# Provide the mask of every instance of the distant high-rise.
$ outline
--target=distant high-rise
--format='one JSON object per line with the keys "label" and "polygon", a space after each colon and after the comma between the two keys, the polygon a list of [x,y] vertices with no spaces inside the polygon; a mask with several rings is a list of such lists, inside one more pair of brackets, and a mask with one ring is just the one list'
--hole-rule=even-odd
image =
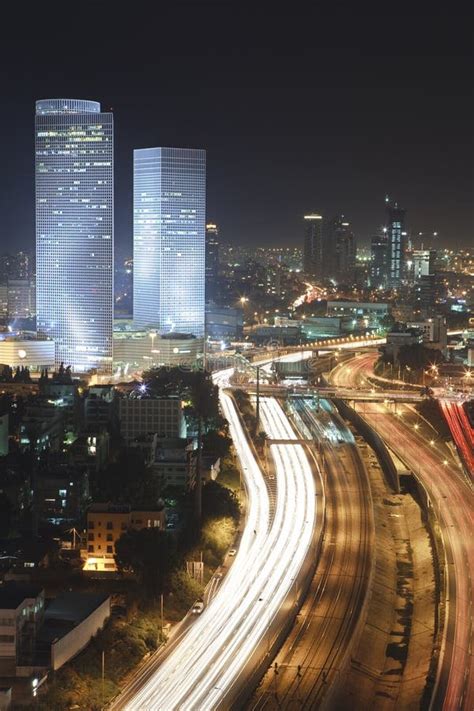
{"label": "distant high-rise", "polygon": [[206,302],[212,301],[216,301],[218,290],[219,264],[219,234],[218,225],[209,222],[206,226],[206,243],[205,266],[205,296]]}
{"label": "distant high-rise", "polygon": [[51,99],[36,101],[35,135],[36,241],[37,274],[36,285],[37,330],[55,340],[57,363],[63,362],[81,373],[93,368],[110,373],[112,366],[113,286],[113,114],[101,112],[100,102],[71,99]]}
{"label": "distant high-rise", "polygon": [[332,278],[338,282],[352,283],[355,271],[356,251],[356,246],[355,237],[350,227],[350,224],[342,214],[334,218],[325,226],[323,242],[323,258],[325,275]]}
{"label": "distant high-rise", "polygon": [[325,276],[325,271],[323,263],[324,248],[323,243],[324,236],[323,233],[323,217],[317,213],[309,213],[304,215],[305,227],[303,263],[303,269],[307,276],[320,280]]}
{"label": "distant high-rise", "polygon": [[405,275],[405,253],[407,238],[407,233],[405,229],[405,219],[406,211],[399,207],[397,203],[391,204],[386,196],[387,218],[388,258],[388,285],[395,288],[400,286]]}
{"label": "distant high-rise", "polygon": [[371,243],[370,281],[370,286],[373,288],[386,287],[388,276],[388,242],[386,234],[372,238]]}
{"label": "distant high-rise", "polygon": [[413,266],[413,277],[415,282],[418,282],[422,276],[428,276],[434,274],[435,270],[436,250],[427,250],[421,249],[419,250],[413,250],[412,256]]}
{"label": "distant high-rise", "polygon": [[173,148],[149,148],[134,150],[134,321],[139,327],[154,326],[162,332],[190,333],[198,337],[204,336],[205,308],[205,208],[206,186],[206,155],[204,150]]}

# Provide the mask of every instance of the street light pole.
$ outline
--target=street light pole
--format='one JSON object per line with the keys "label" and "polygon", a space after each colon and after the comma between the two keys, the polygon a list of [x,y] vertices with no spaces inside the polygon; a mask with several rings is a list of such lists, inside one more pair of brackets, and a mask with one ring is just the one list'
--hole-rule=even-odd
{"label": "street light pole", "polygon": [[256,384],[256,416],[255,435],[258,434],[260,414],[260,366],[257,365],[256,368],[257,373]]}

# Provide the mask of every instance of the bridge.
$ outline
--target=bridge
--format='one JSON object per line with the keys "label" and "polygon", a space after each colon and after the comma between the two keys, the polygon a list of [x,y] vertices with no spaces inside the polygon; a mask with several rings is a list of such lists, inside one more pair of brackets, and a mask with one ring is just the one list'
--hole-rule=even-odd
{"label": "bridge", "polygon": [[[413,391],[393,390],[378,391],[374,389],[370,390],[366,389],[356,389],[344,387],[328,386],[315,387],[298,384],[291,385],[273,384],[264,383],[259,385],[259,392],[261,396],[285,397],[306,397],[349,400],[371,402],[402,402],[413,403],[420,402],[429,397]],[[233,386],[236,389],[242,389],[255,393],[256,389],[256,383],[250,383]]]}

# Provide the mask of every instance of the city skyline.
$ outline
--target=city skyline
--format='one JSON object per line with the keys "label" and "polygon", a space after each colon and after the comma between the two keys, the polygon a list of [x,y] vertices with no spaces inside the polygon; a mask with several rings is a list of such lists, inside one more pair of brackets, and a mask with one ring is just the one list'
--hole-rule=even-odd
{"label": "city skyline", "polygon": [[[349,218],[359,243],[366,245],[383,221],[383,194],[395,195],[409,213],[413,232],[438,232],[440,246],[468,246],[472,237],[471,166],[472,125],[469,89],[469,44],[454,19],[415,10],[407,21],[402,13],[386,24],[383,39],[376,28],[378,17],[365,17],[356,9],[348,11],[342,24],[330,9],[309,11],[308,28],[293,33],[292,21],[256,9],[251,30],[240,12],[235,13],[231,29],[225,21],[225,11],[214,3],[200,3],[198,8],[185,4],[189,26],[182,30],[182,44],[164,36],[158,51],[148,49],[145,33],[139,42],[132,19],[126,26],[119,21],[116,32],[104,41],[103,59],[98,67],[92,54],[77,60],[69,55],[68,46],[79,40],[79,30],[70,29],[66,39],[58,31],[54,47],[42,46],[32,33],[13,43],[5,37],[4,99],[10,109],[0,117],[0,128],[9,138],[4,157],[11,167],[2,182],[0,213],[4,219],[0,240],[5,247],[12,238],[20,247],[32,249],[35,217],[30,210],[14,208],[32,196],[34,186],[29,127],[35,101],[45,96],[75,96],[100,99],[107,110],[112,109],[116,120],[116,243],[118,255],[131,254],[132,216],[133,149],[153,145],[175,145],[208,150],[208,218],[219,223],[222,240],[236,244],[287,245],[300,237],[300,217],[315,207],[327,214],[345,213]],[[310,32],[311,20],[338,31],[336,45],[321,33],[316,40]],[[58,51],[69,58],[67,76],[57,62]],[[162,20],[176,21],[176,10],[167,9]],[[124,42],[134,53],[131,63],[122,53]],[[195,39],[205,32],[206,44]],[[105,7],[95,8],[100,20]]]}

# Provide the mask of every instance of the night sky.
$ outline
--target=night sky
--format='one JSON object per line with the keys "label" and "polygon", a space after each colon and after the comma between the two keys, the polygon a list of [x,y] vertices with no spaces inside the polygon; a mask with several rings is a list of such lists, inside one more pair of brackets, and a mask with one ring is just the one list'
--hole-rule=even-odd
{"label": "night sky", "polygon": [[98,99],[105,110],[113,106],[116,131],[116,246],[119,257],[132,252],[132,148],[160,145],[207,148],[208,154],[208,218],[219,222],[224,240],[249,245],[294,245],[302,242],[302,214],[315,208],[330,216],[344,212],[363,244],[383,222],[385,192],[407,208],[411,232],[438,230],[441,246],[469,246],[474,233],[472,201],[473,138],[471,24],[465,4],[443,5],[444,15],[433,4],[413,3],[410,13],[396,3],[378,3],[376,11],[345,7],[343,3],[287,3],[284,14],[268,3],[224,2],[119,3],[82,1],[76,4],[38,3],[36,12],[28,9],[29,3],[3,17],[0,38],[1,105],[0,122],[3,167],[0,173],[0,249],[34,248],[33,120],[35,99],[57,97]]}

